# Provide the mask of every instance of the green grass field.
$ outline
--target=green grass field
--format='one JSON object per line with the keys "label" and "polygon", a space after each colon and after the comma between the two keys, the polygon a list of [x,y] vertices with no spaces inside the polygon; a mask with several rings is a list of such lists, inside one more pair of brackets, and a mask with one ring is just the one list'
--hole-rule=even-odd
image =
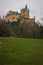
{"label": "green grass field", "polygon": [[21,38],[0,38],[0,65],[43,65],[43,39],[30,39],[26,38],[28,39],[24,38],[25,39]]}

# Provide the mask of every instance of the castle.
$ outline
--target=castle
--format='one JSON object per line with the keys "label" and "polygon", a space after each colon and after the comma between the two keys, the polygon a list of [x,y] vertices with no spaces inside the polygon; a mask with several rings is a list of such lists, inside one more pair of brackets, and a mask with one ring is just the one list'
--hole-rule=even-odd
{"label": "castle", "polygon": [[25,8],[22,9],[20,13],[12,11],[9,11],[5,17],[2,19],[6,21],[6,22],[10,21],[9,22],[15,21],[13,22],[17,22],[17,20],[21,18],[22,19],[22,23],[24,19],[27,23],[31,22],[35,22],[35,15],[34,18],[30,18],[29,11],[29,9],[28,9],[26,4]]}

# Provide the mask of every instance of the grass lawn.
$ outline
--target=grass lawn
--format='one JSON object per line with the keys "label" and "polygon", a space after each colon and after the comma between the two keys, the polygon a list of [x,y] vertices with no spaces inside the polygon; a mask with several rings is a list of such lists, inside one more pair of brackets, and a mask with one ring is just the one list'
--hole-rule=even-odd
{"label": "grass lawn", "polygon": [[43,39],[30,39],[26,38],[28,39],[24,38],[0,38],[0,65],[43,65]]}

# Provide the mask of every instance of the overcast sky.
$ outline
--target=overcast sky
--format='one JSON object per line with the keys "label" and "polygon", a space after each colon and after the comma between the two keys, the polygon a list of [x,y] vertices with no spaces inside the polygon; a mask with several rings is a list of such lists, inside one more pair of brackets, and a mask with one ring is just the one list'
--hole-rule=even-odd
{"label": "overcast sky", "polygon": [[30,11],[30,16],[32,17],[36,16],[37,19],[41,19],[39,18],[43,17],[43,0],[0,0],[0,14],[1,16],[6,15],[6,14],[9,10],[16,11],[20,11],[20,9],[24,8],[27,3],[27,5]]}

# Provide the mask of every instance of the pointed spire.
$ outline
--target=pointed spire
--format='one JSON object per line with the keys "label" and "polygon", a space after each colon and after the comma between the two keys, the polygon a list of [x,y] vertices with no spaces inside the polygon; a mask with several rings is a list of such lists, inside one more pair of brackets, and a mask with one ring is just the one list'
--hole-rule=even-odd
{"label": "pointed spire", "polygon": [[27,9],[27,5],[26,3],[25,9]]}

